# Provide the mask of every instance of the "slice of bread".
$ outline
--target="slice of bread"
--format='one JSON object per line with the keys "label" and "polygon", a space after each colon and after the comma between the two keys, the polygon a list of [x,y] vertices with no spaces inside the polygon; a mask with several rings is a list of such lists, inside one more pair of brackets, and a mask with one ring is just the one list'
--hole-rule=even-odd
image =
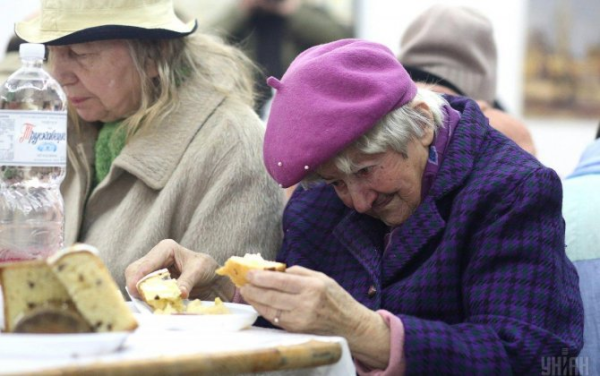
{"label": "slice of bread", "polygon": [[182,313],[185,309],[180,290],[175,279],[172,279],[167,269],[161,269],[149,274],[140,280],[137,284],[138,291],[143,300],[152,308],[154,313],[162,314]]}
{"label": "slice of bread", "polygon": [[230,257],[226,262],[225,265],[215,271],[219,275],[228,276],[235,285],[237,287],[241,287],[247,283],[246,275],[249,270],[256,269],[284,272],[286,269],[286,264],[277,262],[264,260],[259,252],[258,254],[247,254],[243,257],[235,256]]}
{"label": "slice of bread", "polygon": [[0,268],[0,285],[2,289],[4,304],[4,330],[12,333],[21,317],[36,309],[50,306],[62,308],[68,310],[75,310],[73,303],[67,291],[45,261],[41,260],[26,261],[2,264]]}
{"label": "slice of bread", "polygon": [[50,257],[47,261],[55,275],[66,289],[77,309],[91,326],[95,332],[126,331],[131,331],[137,328],[138,324],[132,312],[127,305],[115,281],[102,261],[98,256],[95,247],[83,244],[76,244]]}

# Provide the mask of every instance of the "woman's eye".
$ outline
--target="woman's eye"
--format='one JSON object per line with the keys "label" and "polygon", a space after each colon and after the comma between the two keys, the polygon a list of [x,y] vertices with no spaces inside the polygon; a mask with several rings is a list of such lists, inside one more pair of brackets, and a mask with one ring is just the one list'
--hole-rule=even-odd
{"label": "woman's eye", "polygon": [[71,57],[78,59],[84,58],[84,57],[88,56],[88,54],[84,52],[77,52],[73,50],[71,50],[70,53]]}
{"label": "woman's eye", "polygon": [[360,177],[364,177],[368,176],[371,170],[371,167],[364,167],[366,168],[362,168],[356,172],[356,176]]}
{"label": "woman's eye", "polygon": [[343,186],[344,182],[340,180],[333,180],[335,181],[331,181],[327,182],[327,184],[332,186],[336,188],[344,187]]}

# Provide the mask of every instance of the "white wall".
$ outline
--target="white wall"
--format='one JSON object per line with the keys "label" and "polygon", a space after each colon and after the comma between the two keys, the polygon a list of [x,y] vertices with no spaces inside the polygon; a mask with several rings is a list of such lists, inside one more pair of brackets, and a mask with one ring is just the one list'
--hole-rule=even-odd
{"label": "white wall", "polygon": [[[498,87],[498,96],[512,114],[519,116],[522,111],[522,64],[525,48],[526,1],[520,0],[493,1],[489,0],[443,0],[446,3],[470,6],[478,9],[490,18],[494,26],[499,58]],[[591,119],[587,121],[568,121],[553,119],[524,119],[531,131],[538,151],[538,158],[546,165],[553,168],[562,176],[566,176],[573,170],[583,149],[593,140],[599,119]],[[412,19],[432,5],[442,0],[401,1],[395,0],[357,0],[357,31],[359,37],[382,43],[391,48],[395,53],[399,52],[400,37]],[[35,11],[39,5],[39,0],[0,0],[0,58],[5,48],[6,44],[12,33],[14,22],[23,18]]]}
{"label": "white wall", "polygon": [[13,34],[14,25],[16,21],[23,19],[30,15],[38,9],[40,3],[39,0],[20,0],[16,1],[10,0],[0,0],[0,58],[2,58],[6,49],[6,45]]}

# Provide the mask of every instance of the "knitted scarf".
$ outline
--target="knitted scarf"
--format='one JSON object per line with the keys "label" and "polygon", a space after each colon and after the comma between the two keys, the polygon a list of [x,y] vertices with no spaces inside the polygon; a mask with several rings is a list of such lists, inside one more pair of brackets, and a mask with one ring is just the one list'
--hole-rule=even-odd
{"label": "knitted scarf", "polygon": [[113,162],[120,153],[125,145],[126,137],[126,132],[121,126],[121,121],[117,121],[115,122],[105,123],[100,130],[95,146],[95,171],[93,183],[94,187],[105,178],[108,173]]}

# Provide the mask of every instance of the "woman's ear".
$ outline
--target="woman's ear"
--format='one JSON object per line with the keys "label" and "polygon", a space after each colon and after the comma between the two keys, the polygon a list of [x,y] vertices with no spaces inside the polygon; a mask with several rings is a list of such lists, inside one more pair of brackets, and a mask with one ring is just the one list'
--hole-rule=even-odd
{"label": "woman's ear", "polygon": [[145,68],[147,76],[152,79],[158,76],[158,69],[156,64],[154,60],[150,59],[149,58],[145,65]]}
{"label": "woman's ear", "polygon": [[[422,137],[421,136],[419,140],[423,146],[430,146],[433,141],[434,136],[434,132],[433,127],[422,123],[421,127],[422,126],[424,133]],[[431,124],[435,121],[432,113],[428,105],[424,102],[420,102],[413,108],[417,111],[420,112],[423,116],[427,118],[427,123]]]}
{"label": "woman's ear", "polygon": [[[155,54],[147,54],[145,60],[145,65],[144,67],[146,75],[151,79],[158,77],[159,73],[158,67],[155,58],[158,59],[158,56],[152,56]],[[168,46],[164,40],[159,40],[159,44],[160,50],[159,54],[163,54],[167,51]]]}

